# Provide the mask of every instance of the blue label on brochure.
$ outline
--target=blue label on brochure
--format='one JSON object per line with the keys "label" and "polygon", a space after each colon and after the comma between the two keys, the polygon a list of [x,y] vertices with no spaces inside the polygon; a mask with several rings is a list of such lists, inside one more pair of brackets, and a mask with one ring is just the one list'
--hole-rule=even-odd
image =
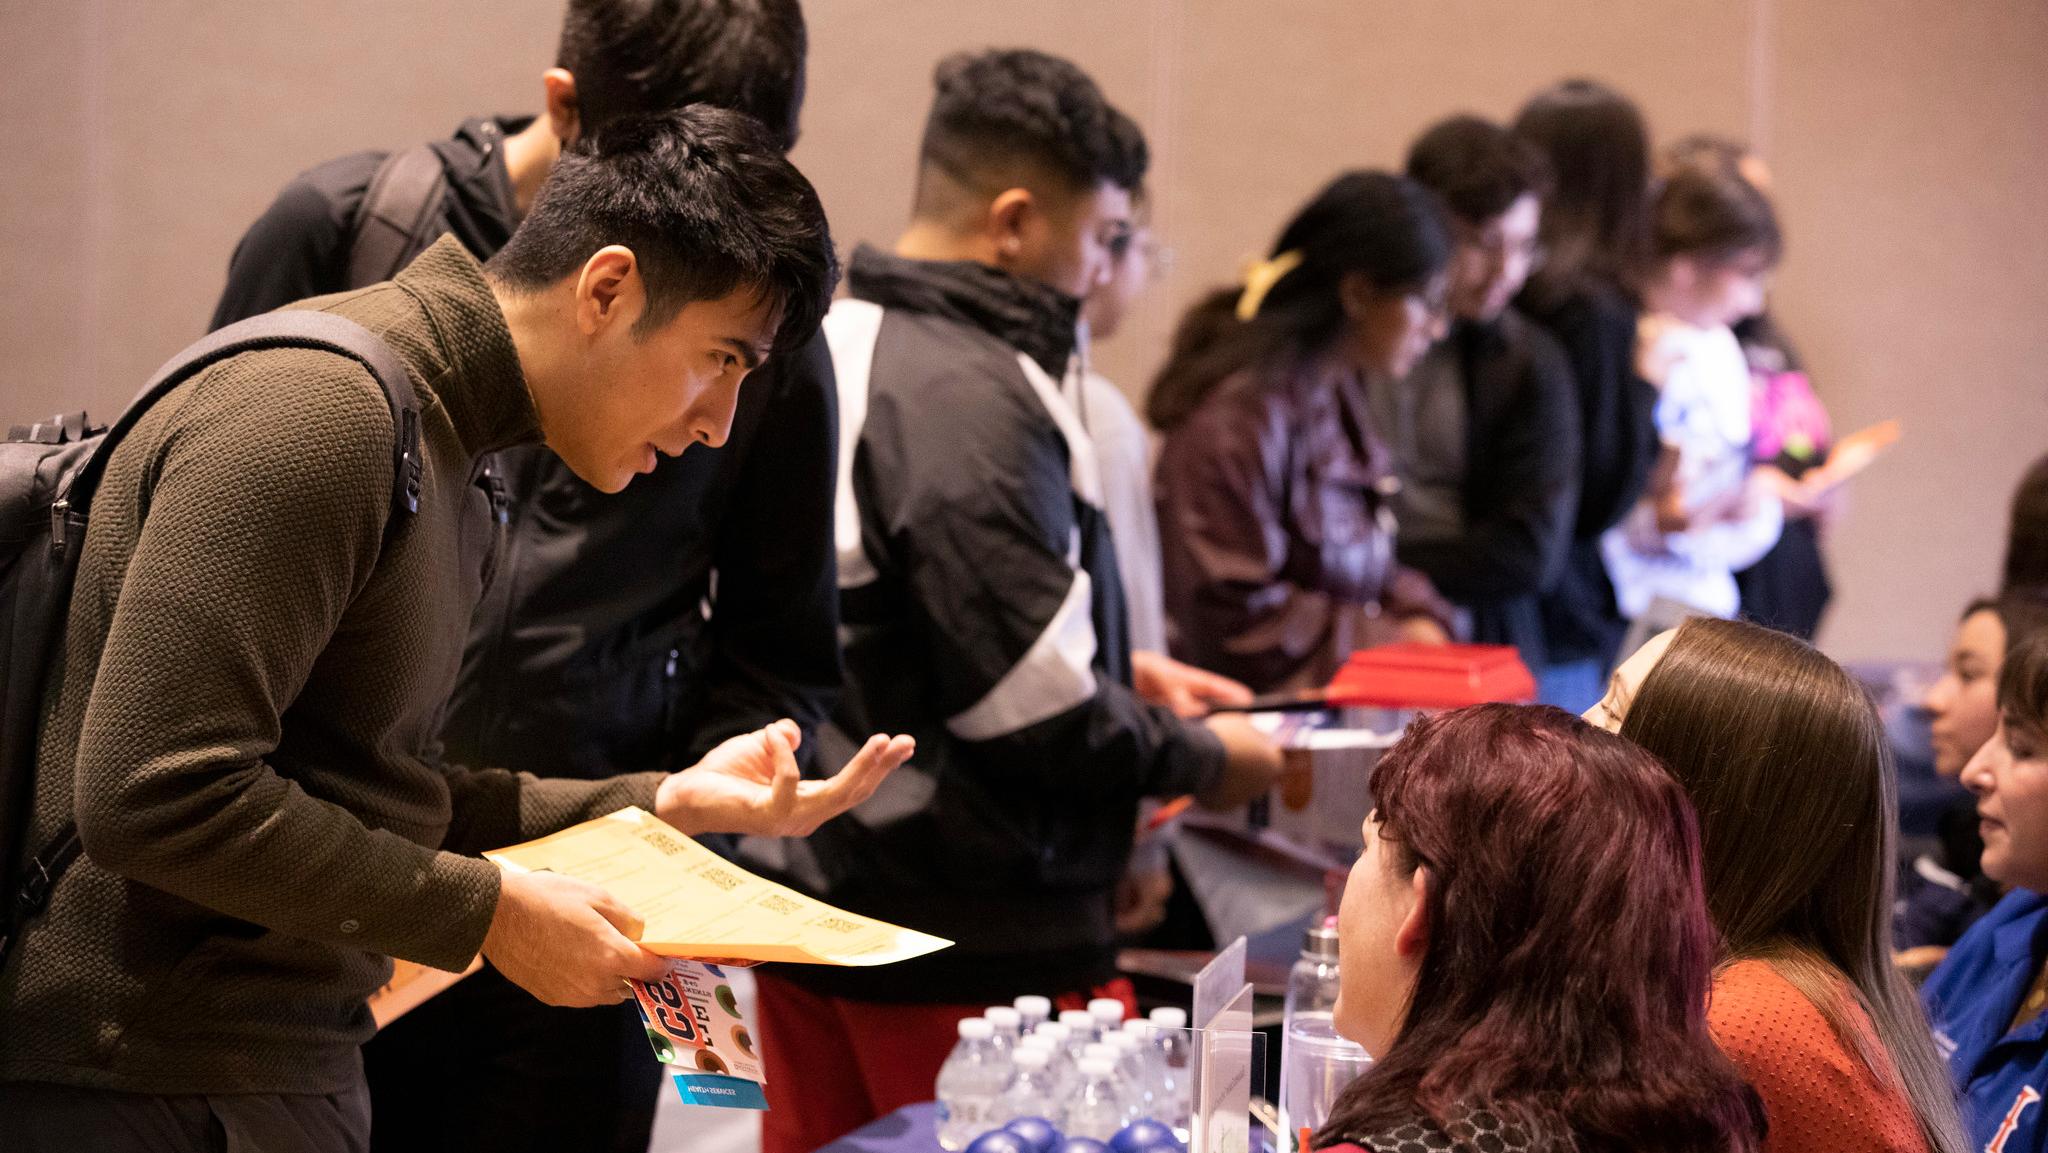
{"label": "blue label on brochure", "polygon": [[676,1072],[671,1077],[683,1099],[687,1104],[731,1108],[764,1110],[768,1107],[762,1087],[759,1083],[742,1078],[718,1074]]}

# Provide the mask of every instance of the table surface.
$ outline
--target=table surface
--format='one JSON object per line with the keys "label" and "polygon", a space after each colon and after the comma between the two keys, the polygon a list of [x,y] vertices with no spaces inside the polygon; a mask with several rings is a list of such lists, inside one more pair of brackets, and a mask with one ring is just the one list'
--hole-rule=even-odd
{"label": "table surface", "polygon": [[936,1102],[924,1102],[905,1107],[876,1120],[820,1148],[816,1153],[941,1153],[935,1130]]}
{"label": "table surface", "polygon": [[[819,1148],[815,1153],[942,1153],[935,1134],[935,1102],[924,1102],[905,1107]],[[1252,1126],[1253,1153],[1274,1153],[1270,1131],[1255,1122]]]}

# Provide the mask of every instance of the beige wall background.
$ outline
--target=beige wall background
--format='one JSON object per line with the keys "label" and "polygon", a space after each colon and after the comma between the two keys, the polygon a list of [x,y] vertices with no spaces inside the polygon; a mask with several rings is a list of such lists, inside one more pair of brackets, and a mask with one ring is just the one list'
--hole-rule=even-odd
{"label": "beige wall background", "polygon": [[[902,223],[932,64],[952,49],[1030,44],[1076,58],[1146,127],[1155,147],[1156,221],[1173,255],[1155,290],[1099,363],[1135,396],[1142,395],[1179,308],[1266,246],[1288,212],[1340,168],[1397,165],[1408,141],[1437,117],[1463,110],[1505,118],[1537,87],[1569,74],[1599,77],[1635,95],[1662,141],[1703,129],[1752,139],[1773,164],[1791,247],[1775,302],[1843,431],[1895,415],[1908,427],[1904,446],[1860,481],[1831,544],[1839,595],[1823,641],[1842,658],[1934,656],[1944,644],[1956,610],[1995,576],[2009,491],[2027,462],[2048,446],[2048,212],[2048,7],[2037,0],[1429,0],[808,0],[813,56],[799,163],[820,187],[842,244],[890,241]],[[83,405],[110,414],[161,360],[203,329],[239,232],[293,173],[338,153],[441,136],[471,113],[533,109],[553,47],[560,0],[280,0],[260,5],[204,0],[19,0],[0,6],[0,42],[11,47],[0,90],[11,123],[0,196],[0,411],[12,420]]]}

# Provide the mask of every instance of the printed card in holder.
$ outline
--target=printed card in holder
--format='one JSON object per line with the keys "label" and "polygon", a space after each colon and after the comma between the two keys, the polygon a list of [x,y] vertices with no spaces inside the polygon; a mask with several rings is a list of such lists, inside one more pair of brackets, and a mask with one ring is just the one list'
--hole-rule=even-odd
{"label": "printed card in holder", "polygon": [[764,1077],[755,1024],[748,1018],[723,968],[707,962],[674,959],[663,979],[652,982],[630,981],[652,1047],[686,1103],[705,1106],[765,1110]]}

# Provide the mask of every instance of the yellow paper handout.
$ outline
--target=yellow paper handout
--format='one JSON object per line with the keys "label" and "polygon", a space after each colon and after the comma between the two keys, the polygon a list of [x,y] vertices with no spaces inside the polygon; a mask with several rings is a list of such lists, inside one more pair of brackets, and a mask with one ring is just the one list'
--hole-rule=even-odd
{"label": "yellow paper handout", "polygon": [[847,966],[875,966],[906,960],[950,946],[951,941],[845,911],[753,874],[720,857],[641,808],[628,807],[537,840],[485,853],[487,858],[513,870],[554,872],[600,886],[644,919],[641,947],[661,955],[733,962],[792,962]]}

